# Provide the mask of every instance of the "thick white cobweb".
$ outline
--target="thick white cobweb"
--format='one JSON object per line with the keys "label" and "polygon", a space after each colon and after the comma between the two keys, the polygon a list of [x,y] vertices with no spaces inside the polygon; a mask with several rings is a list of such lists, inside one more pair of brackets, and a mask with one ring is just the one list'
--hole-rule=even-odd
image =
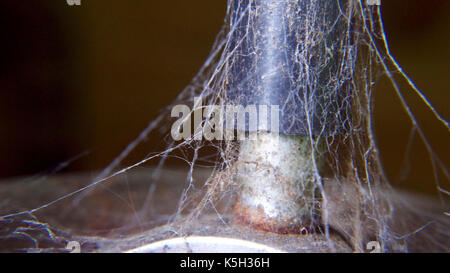
{"label": "thick white cobweb", "polygon": [[[325,86],[332,94],[329,99],[322,94],[319,99],[323,109],[323,119],[329,118],[328,110],[333,112],[338,123],[334,131],[324,130],[318,134],[308,131],[314,156],[311,160],[315,163],[317,156],[326,158],[324,172],[314,164],[314,182],[321,195],[321,210],[318,224],[324,227],[320,230],[329,242],[330,251],[334,251],[329,232],[338,232],[344,237],[355,251],[364,251],[367,241],[378,241],[385,251],[409,251],[408,239],[420,233],[424,233],[429,244],[439,250],[448,251],[448,228],[443,210],[440,216],[443,220],[427,217],[428,211],[416,209],[398,197],[391,188],[381,166],[372,126],[374,82],[382,75],[391,81],[394,91],[426,148],[436,173],[441,171],[449,181],[448,169],[433,150],[425,134],[403,96],[403,92],[414,92],[445,127],[449,130],[449,123],[434,109],[425,96],[402,70],[390,53],[379,6],[368,6],[366,1],[340,1],[339,17],[346,25],[344,39],[339,41],[323,40],[323,33],[314,33],[318,29],[317,21],[313,20],[316,11],[311,5],[307,18],[311,19],[309,42],[312,46],[316,44],[326,45],[322,58],[327,58],[327,54],[339,54],[339,71],[331,74]],[[229,0],[227,14],[224,25],[215,42],[208,58],[201,69],[192,81],[164,111],[143,130],[141,134],[108,166],[88,184],[66,193],[46,204],[27,209],[25,213],[13,213],[0,218],[2,222],[20,215],[32,215],[43,210],[49,210],[60,202],[70,199],[74,207],[88,197],[92,190],[107,188],[107,182],[122,176],[127,180],[128,173],[149,162],[158,162],[157,167],[148,170],[148,180],[156,180],[164,168],[167,159],[173,157],[182,158],[187,164],[188,168],[183,179],[179,183],[185,182],[183,189],[175,195],[176,208],[164,221],[181,221],[187,225],[205,214],[215,214],[221,219],[230,213],[235,195],[239,188],[234,181],[235,163],[238,159],[239,142],[229,141],[212,141],[191,139],[174,142],[170,136],[170,111],[174,105],[182,104],[193,106],[195,97],[201,97],[204,105],[221,105],[226,103],[227,86],[230,75],[229,67],[237,57],[238,42],[232,41],[231,37],[239,20],[246,15],[252,18],[251,0],[248,7],[241,9],[243,15],[231,17],[233,1]],[[147,157],[125,168],[120,168],[121,162],[151,134],[158,134],[157,129],[162,129],[168,144],[165,150],[152,153]],[[165,187],[155,182],[148,186],[148,192],[140,204],[133,205],[134,217],[138,221],[152,207],[155,187]],[[304,67],[310,82],[302,82],[306,86],[312,86],[318,81],[320,71],[319,67]],[[205,181],[198,180],[194,174],[205,167],[214,170]],[[309,57],[307,47],[296,52],[299,62]],[[410,85],[408,90],[400,90],[395,74]],[[436,177],[437,186],[444,196],[449,194]],[[411,221],[416,215],[427,219],[423,221]],[[312,92],[309,99],[314,100],[320,97]],[[425,233],[430,226],[435,226],[433,232]],[[402,219],[395,212],[404,210]],[[334,91],[340,100],[332,100]],[[305,113],[311,113],[311,109],[305,109]],[[314,117],[308,117],[312,124]]]}

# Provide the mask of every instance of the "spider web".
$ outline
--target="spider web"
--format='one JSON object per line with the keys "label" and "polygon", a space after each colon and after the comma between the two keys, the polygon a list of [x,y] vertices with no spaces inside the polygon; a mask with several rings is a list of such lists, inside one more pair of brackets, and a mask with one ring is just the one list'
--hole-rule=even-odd
{"label": "spider web", "polygon": [[[414,92],[447,130],[450,125],[437,111],[403,71],[390,52],[383,25],[380,7],[367,5],[366,1],[287,1],[286,22],[297,35],[293,37],[300,46],[293,52],[285,52],[292,58],[298,72],[289,79],[299,89],[289,90],[290,94],[283,103],[293,105],[296,111],[291,118],[293,123],[300,121],[307,124],[302,133],[308,140],[312,151],[310,160],[313,186],[320,197],[316,201],[321,210],[308,212],[317,220],[310,225],[321,227],[317,232],[326,237],[328,251],[336,251],[331,234],[339,233],[355,251],[364,252],[369,241],[379,241],[383,251],[407,251],[413,249],[417,237],[426,240],[431,248],[448,251],[448,218],[442,211],[435,216],[429,211],[414,207],[392,189],[381,166],[373,129],[373,94],[375,82],[383,76],[389,79],[399,100],[410,119],[414,131],[418,133],[429,154],[435,173],[441,172],[449,179],[448,169],[433,150],[425,134],[404,97],[403,92]],[[215,215],[225,226],[240,188],[235,179],[239,159],[239,141],[197,139],[196,134],[202,134],[202,125],[209,121],[205,118],[194,126],[194,134],[187,140],[175,141],[170,136],[170,111],[176,105],[192,105],[191,117],[203,109],[195,103],[195,98],[201,98],[203,105],[223,105],[227,103],[233,81],[239,81],[233,66],[242,59],[244,42],[255,34],[255,23],[261,11],[257,8],[265,1],[255,0],[236,1],[229,0],[224,24],[205,63],[189,85],[142,132],[117,158],[89,183],[71,189],[44,205],[31,204],[24,212],[5,214],[0,221],[29,215],[27,228],[43,230],[50,241],[57,241],[50,229],[32,216],[45,210],[53,213],[59,203],[71,200],[72,210],[87,199],[97,198],[93,190],[100,189],[114,195],[114,189],[108,188],[112,181],[119,181],[119,185],[126,185],[128,193],[132,192],[132,172],[150,162],[158,161],[157,167],[148,170],[148,179],[152,181],[137,204],[131,204],[134,214],[125,218],[137,221],[140,230],[168,223],[178,229],[168,230],[179,237],[204,215]],[[146,217],[158,198],[155,194],[160,187],[172,188],[172,184],[164,185],[159,181],[169,158],[181,158],[188,166],[186,172],[170,174],[178,184],[170,194],[170,200],[177,200],[165,213],[153,218],[151,225]],[[119,168],[121,162],[151,134],[161,134],[168,143],[163,151],[151,153],[148,157],[125,168]],[[400,90],[396,74],[409,84],[409,90]],[[325,15],[322,11],[329,5],[333,7],[334,15]],[[444,196],[449,194],[440,184],[436,174],[437,186]],[[424,224],[410,225],[418,215]],[[16,236],[29,236],[18,232],[27,231],[14,229]],[[256,54],[258,49],[254,48],[244,54]],[[206,175],[198,175],[205,167],[209,170]],[[253,63],[249,63],[249,70],[241,73],[251,73]],[[35,248],[39,248],[29,235]]]}

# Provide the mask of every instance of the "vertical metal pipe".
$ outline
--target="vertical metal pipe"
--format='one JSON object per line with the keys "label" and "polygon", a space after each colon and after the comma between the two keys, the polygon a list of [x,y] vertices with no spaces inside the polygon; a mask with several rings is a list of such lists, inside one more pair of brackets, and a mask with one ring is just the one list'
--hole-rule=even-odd
{"label": "vertical metal pipe", "polygon": [[[313,162],[314,152],[312,143],[317,135],[325,135],[340,130],[336,115],[341,100],[338,85],[332,81],[338,79],[342,57],[340,53],[340,42],[346,34],[345,20],[340,16],[338,1],[322,0],[231,0],[230,30],[231,40],[230,52],[232,56],[226,65],[229,72],[227,91],[227,103],[244,106],[253,105],[268,105],[271,112],[276,110],[270,106],[279,106],[279,135],[268,126],[268,131],[247,130],[258,135],[255,140],[245,139],[240,142],[240,152],[237,164],[237,179],[241,187],[235,208],[236,219],[262,229],[280,232],[298,230],[313,223],[316,212],[315,208],[320,198],[315,189],[314,167],[319,165],[320,158]],[[248,126],[250,120],[246,119],[247,128],[261,128]]]}

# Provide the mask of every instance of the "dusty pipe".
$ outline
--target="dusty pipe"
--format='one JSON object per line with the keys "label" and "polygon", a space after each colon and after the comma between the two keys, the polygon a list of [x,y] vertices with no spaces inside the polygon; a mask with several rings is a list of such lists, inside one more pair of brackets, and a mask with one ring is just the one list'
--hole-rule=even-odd
{"label": "dusty pipe", "polygon": [[[234,210],[237,221],[249,224],[257,228],[278,232],[302,232],[312,227],[317,213],[316,207],[320,199],[316,186],[315,173],[319,171],[321,159],[315,141],[318,134],[324,135],[341,130],[335,119],[341,95],[330,82],[332,78],[337,78],[341,56],[338,44],[345,34],[345,21],[340,17],[337,1],[317,0],[288,1],[284,0],[233,0],[230,24],[232,42],[230,50],[234,55],[227,64],[229,72],[227,95],[228,103],[245,106],[252,105],[267,105],[270,111],[279,111],[278,127],[276,131],[270,126],[274,122],[263,119],[274,115],[259,115],[257,126],[249,126],[250,118],[245,119],[247,132],[258,135],[255,140],[247,139],[241,140],[239,158],[237,162],[237,181],[240,186],[239,196]],[[251,128],[261,128],[261,123],[268,124],[266,132]]]}

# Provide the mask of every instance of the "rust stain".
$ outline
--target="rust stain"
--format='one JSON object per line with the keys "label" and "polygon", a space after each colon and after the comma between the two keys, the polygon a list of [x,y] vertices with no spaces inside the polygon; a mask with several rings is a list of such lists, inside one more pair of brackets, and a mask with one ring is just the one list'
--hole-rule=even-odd
{"label": "rust stain", "polygon": [[290,235],[294,234],[299,235],[307,235],[315,231],[315,228],[312,226],[310,221],[300,224],[296,221],[291,222],[269,217],[265,214],[262,206],[254,207],[244,206],[237,202],[233,209],[234,213],[233,223],[237,225],[248,226],[256,230],[266,232],[279,234],[284,235]]}

